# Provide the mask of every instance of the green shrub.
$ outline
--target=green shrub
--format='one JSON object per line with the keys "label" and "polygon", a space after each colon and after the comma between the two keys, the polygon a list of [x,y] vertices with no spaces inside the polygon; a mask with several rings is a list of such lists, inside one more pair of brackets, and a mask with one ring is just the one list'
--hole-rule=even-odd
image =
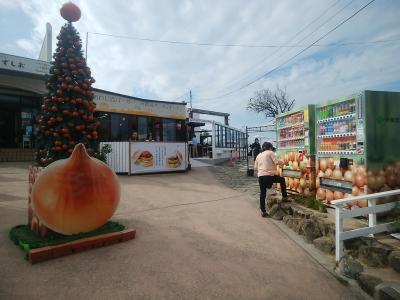
{"label": "green shrub", "polygon": [[111,145],[110,144],[106,144],[102,146],[100,151],[99,160],[104,161],[102,162],[107,163],[107,154],[111,153],[112,151]]}

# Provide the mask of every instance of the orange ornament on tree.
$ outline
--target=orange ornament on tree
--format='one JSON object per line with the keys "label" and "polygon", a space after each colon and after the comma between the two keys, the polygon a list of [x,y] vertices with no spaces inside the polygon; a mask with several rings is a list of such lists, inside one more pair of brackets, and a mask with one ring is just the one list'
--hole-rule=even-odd
{"label": "orange ornament on tree", "polygon": [[83,144],[78,144],[69,158],[59,160],[51,164],[43,170],[33,186],[31,195],[32,199],[33,209],[41,222],[54,231],[63,234],[68,235],[95,230],[105,224],[109,218],[113,215],[118,205],[120,196],[120,186],[116,175],[108,166],[99,160],[89,157]]}
{"label": "orange ornament on tree", "polygon": [[70,22],[75,22],[79,20],[81,16],[81,12],[78,6],[72,3],[73,2],[70,2],[66,3],[61,7],[60,12],[61,16],[66,20]]}

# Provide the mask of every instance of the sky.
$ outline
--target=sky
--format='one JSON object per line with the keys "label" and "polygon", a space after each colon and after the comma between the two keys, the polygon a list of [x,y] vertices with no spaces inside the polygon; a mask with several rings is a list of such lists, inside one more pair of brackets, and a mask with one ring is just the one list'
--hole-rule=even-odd
{"label": "sky", "polygon": [[[296,107],[345,96],[364,89],[400,91],[400,0],[377,0],[312,47],[288,62],[288,60],[317,40],[371,0],[284,0],[280,1],[268,0],[118,0],[77,0],[73,2],[81,8],[82,18],[75,24],[85,45],[88,31],[88,64],[96,81],[94,87],[141,98],[189,102],[189,90],[191,90],[193,107],[230,113],[230,124],[236,127],[265,125],[268,121],[263,115],[246,110],[247,103],[257,90],[266,88],[275,89],[278,85],[286,90],[290,99],[295,99]],[[64,1],[58,0],[0,0],[0,52],[32,58],[38,57],[45,32],[45,25],[48,21],[53,27],[53,51],[59,29],[65,22],[58,12]],[[162,40],[218,44],[262,45],[275,47],[235,47],[203,46],[163,43],[112,37],[93,33]],[[241,88],[253,81],[251,85]]]}

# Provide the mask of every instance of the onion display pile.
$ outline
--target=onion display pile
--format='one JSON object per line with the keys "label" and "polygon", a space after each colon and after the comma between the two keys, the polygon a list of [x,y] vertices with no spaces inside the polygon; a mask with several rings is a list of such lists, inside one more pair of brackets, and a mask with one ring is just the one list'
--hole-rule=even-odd
{"label": "onion display pile", "polygon": [[[317,164],[317,172],[316,185],[317,191],[316,198],[326,203],[328,203],[333,200],[345,198],[352,196],[359,196],[367,194],[386,191],[400,188],[400,161],[390,165],[386,165],[379,169],[372,170],[363,165],[351,165],[348,170],[342,170],[339,166],[339,160],[332,158],[320,158]],[[320,178],[323,177],[338,180],[342,180],[352,182],[352,194],[344,194],[340,192],[321,188],[320,185]],[[348,206],[367,207],[367,200],[360,200],[355,203],[349,203]],[[378,200],[377,203],[386,203],[396,200],[396,197],[387,197]]]}
{"label": "onion display pile", "polygon": [[[279,158],[285,163],[284,169],[288,169],[293,170],[300,171],[301,175],[300,178],[289,177],[285,177],[286,186],[289,190],[297,192],[297,193],[309,196],[315,193],[316,186],[315,181],[315,173],[311,171],[311,160],[307,157],[295,152],[287,152]],[[278,173],[282,176],[282,168],[278,166]]]}

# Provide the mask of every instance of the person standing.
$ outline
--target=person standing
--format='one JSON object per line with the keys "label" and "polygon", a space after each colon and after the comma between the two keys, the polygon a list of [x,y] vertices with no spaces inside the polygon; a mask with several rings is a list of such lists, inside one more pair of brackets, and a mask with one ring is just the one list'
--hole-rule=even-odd
{"label": "person standing", "polygon": [[287,201],[287,196],[286,185],[284,177],[276,175],[277,169],[277,165],[284,165],[284,161],[278,160],[273,150],[274,148],[271,143],[265,142],[262,146],[263,153],[262,151],[255,160],[254,169],[258,171],[258,175],[260,190],[260,208],[262,217],[267,217],[266,207],[265,202],[267,189],[271,188],[273,183],[280,183],[283,199],[282,197],[282,201]]}
{"label": "person standing", "polygon": [[131,141],[138,141],[138,135],[137,131],[133,131],[131,137]]}
{"label": "person standing", "polygon": [[198,142],[196,136],[197,135],[193,135],[192,142],[192,157],[197,157],[198,155]]}
{"label": "person standing", "polygon": [[251,147],[253,154],[253,158],[255,162],[257,156],[261,151],[261,146],[259,142],[258,138],[255,138],[255,139],[254,143],[250,145],[250,149]]}

